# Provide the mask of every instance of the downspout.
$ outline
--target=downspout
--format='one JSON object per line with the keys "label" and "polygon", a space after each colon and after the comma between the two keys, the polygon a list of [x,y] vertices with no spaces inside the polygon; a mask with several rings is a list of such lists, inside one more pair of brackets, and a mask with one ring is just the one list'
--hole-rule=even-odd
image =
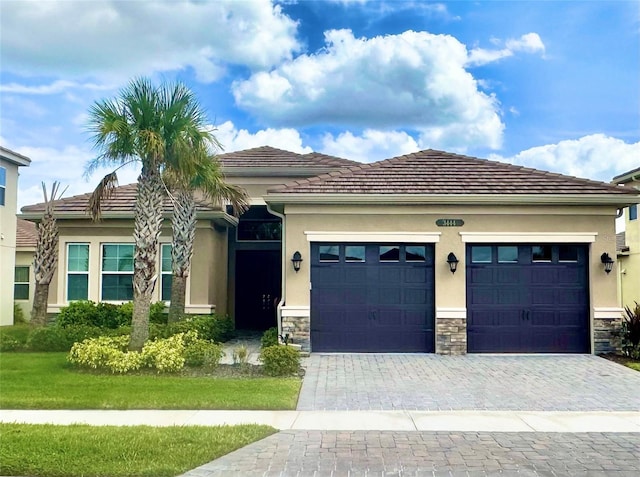
{"label": "downspout", "polygon": [[277,325],[278,341],[280,342],[282,338],[282,308],[285,304],[286,276],[286,268],[287,262],[285,257],[286,245],[285,215],[275,211],[271,207],[267,202],[267,211],[271,214],[281,219],[282,226],[281,233],[281,259],[282,263],[281,267],[281,297],[277,307]]}

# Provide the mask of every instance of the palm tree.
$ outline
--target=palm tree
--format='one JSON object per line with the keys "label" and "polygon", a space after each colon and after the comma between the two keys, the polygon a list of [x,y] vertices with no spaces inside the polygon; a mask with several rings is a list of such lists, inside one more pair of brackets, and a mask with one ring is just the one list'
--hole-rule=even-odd
{"label": "palm tree", "polygon": [[42,184],[45,206],[43,218],[37,226],[37,236],[36,251],[34,259],[35,290],[30,322],[31,326],[44,326],[47,321],[47,311],[49,286],[58,263],[58,228],[54,212],[55,201],[62,197],[64,190],[60,193],[59,188],[60,184],[55,181],[52,185],[49,197],[44,182]]}
{"label": "palm tree", "polygon": [[[132,162],[138,162],[143,166],[138,180],[135,204],[133,237],[135,242],[133,288],[133,299],[134,305],[131,338],[129,346],[130,350],[140,350],[149,336],[149,313],[152,295],[157,279],[156,260],[158,252],[158,240],[163,219],[163,200],[165,188],[161,174],[167,168],[188,176],[195,167],[191,163],[195,155],[190,152],[205,150],[212,141],[212,134],[206,129],[206,118],[194,94],[183,84],[153,86],[149,79],[141,78],[134,80],[122,90],[116,100],[104,100],[95,103],[90,110],[89,129],[93,134],[94,144],[101,154],[87,165],[87,175],[105,164],[114,164],[121,167]],[[89,209],[94,220],[99,220],[102,201],[113,193],[117,182],[117,176],[115,171],[103,178],[90,199]]]}
{"label": "palm tree", "polygon": [[172,322],[180,320],[185,313],[185,302],[186,282],[189,272],[193,252],[196,224],[196,209],[195,192],[200,192],[210,201],[214,204],[221,207],[228,203],[232,206],[234,214],[239,215],[248,208],[248,196],[245,190],[237,186],[225,182],[219,163],[214,157],[209,158],[205,154],[195,162],[196,168],[193,174],[180,176],[168,170],[167,180],[174,192],[173,203],[172,228],[172,269],[171,298],[168,321]]}

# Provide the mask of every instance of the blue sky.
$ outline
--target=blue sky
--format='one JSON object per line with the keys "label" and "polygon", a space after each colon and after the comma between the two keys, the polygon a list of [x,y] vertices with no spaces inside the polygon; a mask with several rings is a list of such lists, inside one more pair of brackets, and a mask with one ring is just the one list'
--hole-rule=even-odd
{"label": "blue sky", "polygon": [[[0,2],[0,144],[32,158],[32,167],[21,169],[19,206],[42,201],[40,182],[58,180],[69,187],[66,196],[91,191],[105,170],[83,179],[83,165],[95,155],[86,128],[87,111],[95,100],[114,97],[132,77],[143,75],[158,81],[179,79],[195,90],[227,152],[266,144],[299,152],[317,151],[367,162],[428,148],[442,149],[605,181],[640,164],[640,3],[619,1],[457,2],[365,1],[284,2],[260,1],[4,1]],[[121,173],[121,183],[135,181],[136,169]]]}

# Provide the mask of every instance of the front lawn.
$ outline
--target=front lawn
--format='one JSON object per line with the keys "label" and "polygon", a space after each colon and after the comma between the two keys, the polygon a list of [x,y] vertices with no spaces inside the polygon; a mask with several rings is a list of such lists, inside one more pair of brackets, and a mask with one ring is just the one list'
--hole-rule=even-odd
{"label": "front lawn", "polygon": [[83,477],[96,476],[120,477],[147,476],[151,477],[176,476],[276,432],[272,427],[253,425],[210,427],[162,427],[158,428],[145,426],[125,427],[76,425],[68,426],[13,424],[0,424],[2,443],[0,447],[0,475],[27,475],[37,477]]}
{"label": "front lawn", "polygon": [[301,383],[300,378],[276,378],[258,377],[252,378],[164,375],[143,374],[135,375],[107,375],[80,371],[66,361],[66,353],[6,353],[0,353],[0,408],[9,409],[200,409],[295,410]]}

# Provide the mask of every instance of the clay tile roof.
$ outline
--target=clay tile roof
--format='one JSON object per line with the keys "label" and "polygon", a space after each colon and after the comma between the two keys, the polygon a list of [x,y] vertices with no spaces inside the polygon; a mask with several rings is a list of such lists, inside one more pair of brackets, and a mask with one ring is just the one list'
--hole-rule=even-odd
{"label": "clay tile roof", "polygon": [[268,191],[277,194],[400,194],[432,195],[483,194],[638,194],[628,188],[504,163],[434,150],[426,150],[369,164],[363,164],[312,178],[292,182]]}
{"label": "clay tile roof", "polygon": [[616,251],[621,252],[625,252],[629,251],[629,246],[626,245],[626,234],[625,232],[621,232],[616,234]]}
{"label": "clay tile roof", "polygon": [[[110,213],[119,214],[125,216],[133,216],[135,204],[135,197],[137,184],[133,183],[117,187],[113,196],[108,200],[103,201],[102,212],[104,216]],[[56,214],[64,215],[67,214],[85,214],[91,193],[85,193],[56,201],[55,208]],[[45,208],[45,203],[23,206],[20,212],[25,213],[34,213],[43,212]],[[197,210],[202,211],[216,211],[221,209],[215,208],[201,202],[197,202]],[[172,205],[170,199],[165,196],[164,203],[164,207],[165,211],[172,210]]]}
{"label": "clay tile roof", "polygon": [[19,247],[35,247],[37,242],[37,232],[35,223],[22,219],[18,218],[17,223],[16,246]]}
{"label": "clay tile roof", "polygon": [[268,146],[262,146],[255,148],[222,154],[218,155],[217,158],[222,164],[225,169],[241,167],[246,168],[246,167],[295,168],[327,169],[328,168],[339,168],[351,166],[358,164],[357,162],[314,152],[305,154],[301,154],[275,148]]}

